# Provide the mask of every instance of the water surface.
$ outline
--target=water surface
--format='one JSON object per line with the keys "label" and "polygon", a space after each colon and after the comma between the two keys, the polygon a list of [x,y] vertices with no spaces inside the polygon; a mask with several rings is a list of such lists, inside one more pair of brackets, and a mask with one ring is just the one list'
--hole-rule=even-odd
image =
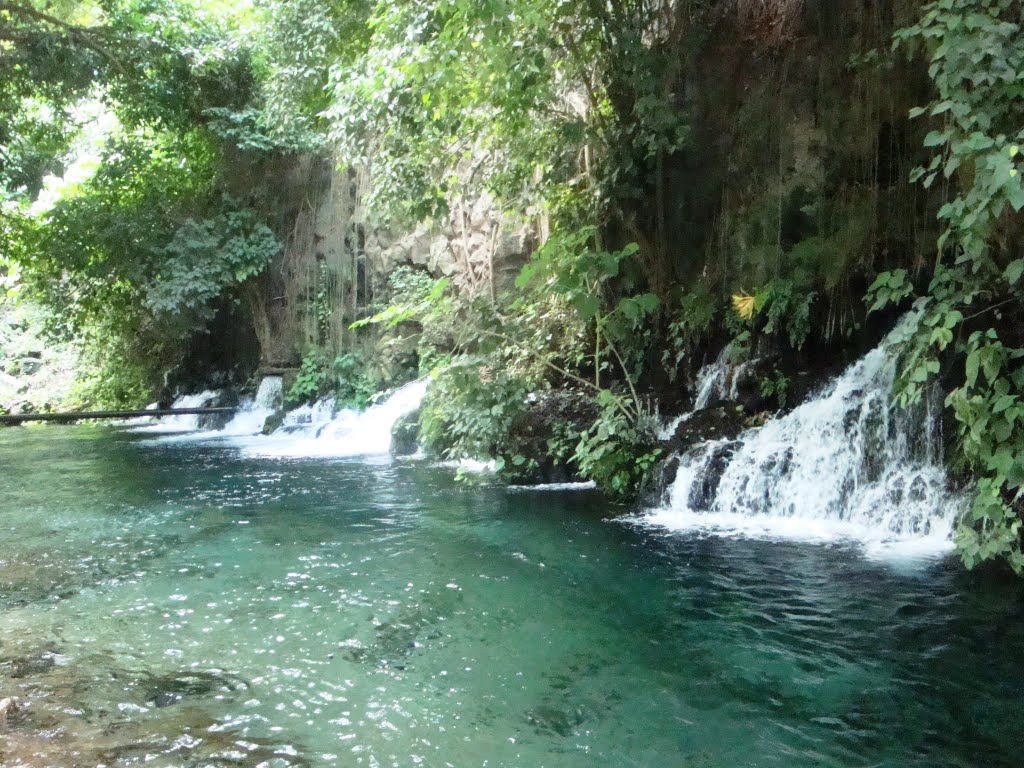
{"label": "water surface", "polygon": [[0,698],[15,695],[27,706],[0,733],[2,766],[691,766],[695,767],[1020,766],[1019,714],[1024,706],[1024,621],[1020,590],[1014,585],[969,582],[948,560],[909,564],[866,559],[856,547],[662,533],[610,519],[619,512],[591,493],[533,492],[456,485],[446,470],[411,461],[258,458],[217,442],[153,444],[142,436],[90,426],[0,430]]}

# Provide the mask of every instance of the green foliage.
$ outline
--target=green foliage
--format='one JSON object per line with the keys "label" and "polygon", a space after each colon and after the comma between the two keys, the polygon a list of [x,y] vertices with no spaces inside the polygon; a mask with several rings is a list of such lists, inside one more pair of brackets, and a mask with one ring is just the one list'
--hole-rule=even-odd
{"label": "green foliage", "polygon": [[903,269],[880,273],[868,289],[867,300],[870,305],[869,311],[876,311],[885,307],[890,304],[897,305],[913,293],[913,286],[909,280],[907,271]]}
{"label": "green foliage", "polygon": [[458,304],[451,292],[447,278],[433,278],[425,272],[408,267],[400,267],[389,275],[389,301],[381,310],[369,317],[352,323],[351,328],[356,330],[370,326],[382,328],[385,335],[377,342],[384,345],[402,343],[410,336],[415,336],[420,376],[424,376],[448,361],[452,349],[461,345],[454,338],[459,335],[457,327]]}
{"label": "green foliage", "polygon": [[445,278],[433,279],[427,273],[408,267],[400,267],[389,275],[390,302],[383,310],[370,317],[352,323],[351,328],[356,329],[370,325],[382,325],[385,330],[390,330],[403,323],[410,322],[422,322],[428,317],[438,311],[449,285],[449,281]]}
{"label": "green foliage", "polygon": [[596,396],[601,413],[593,426],[583,434],[575,449],[572,460],[576,463],[582,476],[595,481],[599,488],[613,496],[626,501],[635,497],[648,473],[662,454],[662,449],[656,447],[654,418],[647,414],[639,419],[629,417],[627,403],[622,396],[606,390]]}
{"label": "green foliage", "polygon": [[291,406],[311,402],[324,395],[330,390],[332,380],[329,363],[320,350],[311,350],[303,358],[298,372],[285,398],[286,405]]}
{"label": "green foliage", "polygon": [[[539,295],[554,295],[573,308],[581,326],[593,328],[592,366],[594,387],[601,391],[602,374],[616,367],[624,378],[632,394],[628,407],[637,418],[643,410],[634,386],[651,340],[649,319],[660,309],[660,300],[652,292],[633,293],[639,282],[630,274],[634,257],[640,249],[635,243],[613,252],[592,249],[589,244],[597,234],[593,227],[585,227],[575,231],[557,232],[534,254],[517,279],[517,286],[528,292],[513,304],[512,311],[519,313]],[[579,367],[584,361],[581,356],[569,363]]]}
{"label": "green foliage", "polygon": [[332,360],[320,349],[312,349],[304,356],[294,381],[288,391],[285,399],[288,407],[312,402],[322,397],[333,395],[339,406],[361,408],[368,406],[379,388],[367,376],[364,362],[358,354],[346,353]]}
{"label": "green foliage", "polygon": [[[1024,270],[1024,255],[1019,248],[1020,212],[1024,207],[1019,144],[1024,137],[1024,7],[1013,0],[940,0],[926,4],[921,22],[897,33],[895,45],[926,49],[937,97],[930,105],[913,110],[911,117],[928,117],[939,124],[923,142],[933,151],[932,163],[915,171],[912,178],[929,187],[941,176],[953,185],[953,197],[937,214],[947,228],[939,240],[939,260],[926,294],[915,301],[915,313],[906,331],[906,348],[901,360],[899,399],[906,405],[917,403],[945,370],[958,384],[945,399],[958,421],[961,452],[968,465],[979,475],[973,506],[958,530],[957,543],[964,562],[970,567],[992,559],[1002,559],[1018,572],[1024,572],[1020,535],[1024,472],[1024,432],[1019,405],[1024,388],[1023,349],[1003,341],[1004,335],[1018,338],[1022,295],[1016,286]],[[899,301],[911,292],[905,273],[880,275],[868,296],[874,310]]]}
{"label": "green foliage", "polygon": [[769,282],[753,296],[736,295],[732,298],[736,311],[726,322],[737,339],[743,341],[750,336],[745,335],[755,322],[760,322],[763,333],[784,335],[793,349],[801,349],[810,334],[810,309],[815,297],[813,292],[801,291],[791,279],[778,278]]}
{"label": "green foliage", "polygon": [[530,382],[510,371],[482,367],[481,360],[471,357],[459,357],[450,366],[438,372],[424,402],[421,418],[421,441],[426,450],[450,459],[493,459],[500,454],[515,421],[522,413]]}
{"label": "green foliage", "polygon": [[231,287],[242,283],[260,273],[281,250],[281,246],[273,232],[259,221],[251,211],[229,211],[215,217],[200,221],[190,219],[181,226],[168,244],[157,255],[158,270],[151,280],[146,293],[145,305],[156,315],[190,312],[199,314],[205,319],[212,317],[210,303]]}
{"label": "green foliage", "polygon": [[[83,395],[119,405],[142,394],[144,381],[152,392],[187,351],[189,336],[202,332],[217,308],[239,297],[238,287],[259,273],[281,248],[254,212],[241,207],[226,195],[225,162],[243,152],[265,152],[282,146],[268,139],[261,112],[256,107],[258,75],[251,48],[234,39],[209,7],[176,0],[114,0],[110,2],[10,0],[0,12],[1,61],[6,75],[0,83],[0,247],[18,267],[24,289],[52,309],[52,331],[62,338],[74,337],[86,346]],[[123,366],[132,386],[113,386],[116,366]],[[65,180],[42,191],[44,174],[65,174]]]}
{"label": "green foliage", "polygon": [[160,360],[162,356],[158,350],[142,350],[137,347],[136,342],[125,334],[122,327],[110,329],[111,333],[105,333],[103,328],[90,327],[86,335],[79,337],[78,342],[83,350],[83,359],[79,365],[79,374],[64,406],[71,409],[84,408],[96,404],[109,407],[135,409],[150,400],[157,383],[150,362],[155,359]]}
{"label": "green foliage", "polygon": [[776,368],[770,375],[763,378],[760,382],[760,393],[762,397],[767,398],[774,397],[780,409],[785,409],[787,400],[787,395],[790,383],[790,378]]}
{"label": "green foliage", "polygon": [[942,124],[926,136],[924,145],[935,149],[931,164],[915,171],[912,178],[930,187],[940,175],[949,180],[960,169],[972,175],[968,183],[939,211],[939,218],[949,226],[938,244],[941,252],[951,236],[960,250],[956,263],[969,264],[976,272],[989,257],[992,236],[999,221],[1010,210],[1020,212],[1024,207],[1019,145],[1024,142],[1024,131],[1020,120],[1024,70],[1024,10],[1016,0],[943,0],[927,4],[921,22],[897,33],[895,45],[926,45],[931,58],[929,72],[939,97],[930,106],[915,109],[910,116],[939,118]]}
{"label": "green foliage", "polygon": [[[485,189],[501,203],[531,215],[550,212],[571,228],[561,209],[582,206],[619,222],[632,239],[649,243],[639,263],[653,292],[664,295],[669,256],[665,204],[665,160],[682,150],[689,135],[687,116],[675,91],[681,84],[685,44],[692,19],[703,15],[705,8],[635,2],[615,3],[609,7],[552,0],[489,0],[485,2],[415,0],[399,3],[377,2],[367,23],[371,33],[365,51],[330,68],[332,103],[324,113],[345,163],[373,169],[373,203],[378,211],[401,214],[408,220],[444,219],[454,199],[473,199]],[[658,198],[653,208],[642,200],[649,190]]]}
{"label": "green foliage", "polygon": [[765,317],[763,332],[770,334],[784,334],[794,349],[802,348],[810,332],[810,308],[815,296],[814,293],[800,291],[790,279],[779,278],[770,282],[755,295],[755,309]]}
{"label": "green foliage", "polygon": [[665,348],[662,354],[662,364],[672,382],[676,380],[680,366],[686,358],[705,337],[711,329],[719,311],[719,302],[702,282],[695,290],[682,295],[677,304],[677,308],[670,319]]}
{"label": "green foliage", "polygon": [[258,5],[265,12],[256,48],[260,55],[262,77],[259,105],[231,118],[259,147],[265,142],[275,146],[296,150],[319,150],[325,145],[327,129],[322,114],[330,105],[329,74],[332,68],[341,68],[352,62],[365,50],[370,32],[367,22],[372,8],[370,0],[347,0],[343,2],[325,3],[318,0],[259,0]]}
{"label": "green foliage", "polygon": [[386,207],[405,209],[415,219],[445,213],[453,190],[463,194],[472,180],[455,178],[460,164],[469,159],[470,147],[484,157],[502,146],[513,150],[502,155],[507,164],[502,171],[523,181],[532,173],[537,150],[531,150],[528,139],[542,147],[551,131],[537,120],[539,110],[553,103],[555,70],[548,60],[558,50],[547,23],[545,2],[518,5],[513,15],[501,2],[475,3],[416,0],[403,3],[377,3],[368,24],[372,34],[365,52],[347,67],[344,61],[330,70],[334,101],[326,113],[346,161],[374,167],[374,197]]}

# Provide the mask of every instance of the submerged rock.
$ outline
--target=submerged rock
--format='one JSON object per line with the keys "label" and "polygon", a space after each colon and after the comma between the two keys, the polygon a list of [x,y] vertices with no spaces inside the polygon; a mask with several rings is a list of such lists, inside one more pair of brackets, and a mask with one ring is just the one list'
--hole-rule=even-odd
{"label": "submerged rock", "polygon": [[43,653],[31,654],[14,658],[0,664],[0,668],[6,667],[9,671],[10,679],[18,679],[32,677],[47,673],[57,665],[59,659],[63,658],[57,651],[47,651]]}
{"label": "submerged rock", "polygon": [[249,685],[246,681],[236,676],[216,670],[209,671],[191,671],[184,673],[172,673],[150,677],[144,681],[144,694],[142,698],[149,704],[159,709],[165,708],[176,704],[187,698],[203,697],[215,694],[228,694],[247,689]]}
{"label": "submerged rock", "polygon": [[11,719],[19,711],[20,707],[18,700],[14,697],[0,698],[0,733],[6,730]]}

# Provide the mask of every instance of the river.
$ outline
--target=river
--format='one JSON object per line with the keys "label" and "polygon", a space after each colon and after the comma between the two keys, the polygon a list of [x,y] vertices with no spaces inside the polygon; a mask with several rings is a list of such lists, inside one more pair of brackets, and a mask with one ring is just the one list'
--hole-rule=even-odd
{"label": "river", "polygon": [[0,697],[16,696],[23,706],[0,732],[0,765],[14,766],[698,766],[709,768],[747,766],[1019,766],[1019,714],[1024,706],[1024,620],[1020,587],[969,580],[946,556],[914,560],[869,558],[857,544],[790,542],[692,531],[672,532],[628,522],[593,492],[516,490],[456,484],[449,470],[416,460],[259,457],[224,442],[157,441],[122,429],[81,426],[0,430]]}

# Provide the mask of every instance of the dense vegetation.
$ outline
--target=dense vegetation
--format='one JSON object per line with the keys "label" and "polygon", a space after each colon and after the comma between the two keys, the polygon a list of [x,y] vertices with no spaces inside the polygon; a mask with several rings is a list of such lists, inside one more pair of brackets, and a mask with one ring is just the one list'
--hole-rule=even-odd
{"label": "dense vegetation", "polygon": [[[701,364],[728,343],[739,358],[762,360],[746,415],[791,406],[798,373],[830,369],[872,344],[912,305],[917,312],[901,364],[900,401],[907,408],[940,392],[959,431],[950,456],[964,483],[976,478],[976,500],[957,537],[967,565],[1000,558],[1020,572],[1024,476],[1023,302],[1024,10],[1016,0],[727,0],[446,0],[222,3],[179,0],[6,0],[0,4],[0,271],[10,292],[50,310],[49,331],[84,349],[78,398],[91,402],[136,404],[181,385],[215,358],[241,381],[261,362],[296,368],[289,396],[295,402],[336,390],[352,403],[418,374],[436,379],[418,425],[424,446],[450,457],[492,458],[510,478],[559,471],[590,479],[622,498],[634,497],[664,450],[654,435],[658,403],[671,407]],[[370,212],[337,238],[338,259],[304,226],[317,215],[298,174],[363,180],[356,205]],[[365,241],[370,221],[382,232],[446,232],[458,264],[444,271],[388,262],[378,283]],[[515,282],[502,277],[511,258],[498,245],[508,232],[524,232]],[[489,236],[467,233],[472,217],[487,220]]]}

